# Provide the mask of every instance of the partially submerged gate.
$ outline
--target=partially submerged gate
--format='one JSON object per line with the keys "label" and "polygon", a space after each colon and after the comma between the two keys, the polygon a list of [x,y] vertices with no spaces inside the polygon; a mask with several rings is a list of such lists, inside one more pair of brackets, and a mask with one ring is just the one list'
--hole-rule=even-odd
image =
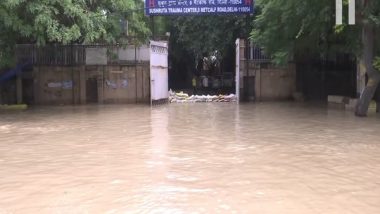
{"label": "partially submerged gate", "polygon": [[[246,15],[247,17],[254,12],[254,0],[225,1],[196,1],[188,0],[172,1],[162,0],[145,0],[145,14],[151,17],[154,30],[154,22],[153,18],[156,16],[165,16],[170,15],[185,16],[193,15],[191,16],[210,15],[225,15],[229,14],[240,15]],[[168,47],[166,42],[161,42],[151,41],[150,50],[150,64],[151,86],[151,104],[167,102],[169,97],[168,92]],[[237,41],[237,63],[236,70],[237,70],[235,79],[236,81],[236,95],[239,101],[240,89],[240,69],[239,52],[241,53],[239,49],[239,41]]]}
{"label": "partially submerged gate", "polygon": [[169,94],[168,93],[168,43],[166,42],[150,41],[150,76],[151,84],[150,82],[151,90],[151,104],[153,105],[157,104],[168,103]]}

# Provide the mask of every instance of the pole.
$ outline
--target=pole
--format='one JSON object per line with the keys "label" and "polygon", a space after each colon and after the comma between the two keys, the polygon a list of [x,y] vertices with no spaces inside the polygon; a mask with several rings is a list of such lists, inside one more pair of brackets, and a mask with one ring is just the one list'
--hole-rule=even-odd
{"label": "pole", "polygon": [[150,16],[151,27],[152,33],[152,40],[155,40],[156,35],[155,28],[154,16]]}
{"label": "pole", "polygon": [[250,29],[249,24],[249,20],[250,16],[248,13],[246,16],[246,29],[247,31],[245,36],[244,55],[245,62],[246,76],[246,83],[245,81],[246,87],[246,94],[245,94],[247,101],[250,101],[250,93],[249,78],[250,80],[249,71],[249,63],[248,59],[250,47],[249,42],[249,31]]}

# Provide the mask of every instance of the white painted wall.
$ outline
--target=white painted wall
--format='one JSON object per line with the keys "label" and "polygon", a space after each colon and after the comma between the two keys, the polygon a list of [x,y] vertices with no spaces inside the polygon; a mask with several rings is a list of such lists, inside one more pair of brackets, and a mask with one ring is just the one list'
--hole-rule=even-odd
{"label": "white painted wall", "polygon": [[137,46],[135,50],[135,46],[128,46],[125,48],[121,48],[118,50],[118,54],[119,60],[126,61],[135,61],[135,57],[138,62],[145,61],[149,61],[150,57],[149,47],[148,45],[144,45],[139,47],[138,48]]}
{"label": "white painted wall", "polygon": [[168,88],[168,45],[166,42],[162,42],[150,41],[150,65],[151,87],[151,99],[152,101],[164,99],[169,99]]}

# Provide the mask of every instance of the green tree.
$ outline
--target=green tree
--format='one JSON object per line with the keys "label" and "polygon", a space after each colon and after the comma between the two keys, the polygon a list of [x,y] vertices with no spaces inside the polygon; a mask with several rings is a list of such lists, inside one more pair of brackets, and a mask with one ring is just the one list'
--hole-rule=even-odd
{"label": "green tree", "polygon": [[379,34],[378,32],[380,24],[380,2],[376,0],[361,0],[360,4],[362,13],[361,14],[361,19],[362,33],[361,37],[362,41],[361,66],[365,71],[368,76],[368,82],[359,99],[358,102],[355,113],[358,116],[366,116],[367,114],[370,103],[375,93],[380,81],[380,72],[375,67],[377,64],[377,59],[375,56],[379,54],[379,43],[375,39]]}
{"label": "green tree", "polygon": [[183,65],[184,63],[188,65],[187,67],[194,72],[194,67],[201,62],[204,56],[208,56],[213,55],[217,56],[217,61],[222,65],[221,68],[227,70],[231,70],[231,66],[234,62],[235,40],[238,38],[246,38],[251,30],[250,22],[250,18],[246,17],[231,15],[223,16],[196,16],[174,17],[168,20],[171,34],[170,43],[170,55],[173,63],[175,63]]}
{"label": "green tree", "polygon": [[[195,16],[167,17],[165,20],[166,24],[160,24],[167,27],[166,31],[170,32],[169,49],[169,59],[173,69],[170,71],[174,72],[170,76],[177,80],[170,83],[174,85],[181,85],[177,87],[184,87],[183,84],[190,83],[191,76],[196,72],[196,68],[200,69],[202,60],[204,56],[217,55],[217,63],[210,67],[215,71],[232,71],[234,68],[235,39],[249,36],[251,29],[250,17],[245,17],[232,15],[210,16],[206,16]],[[164,31],[160,29],[161,33]],[[178,83],[182,80],[181,84]]]}
{"label": "green tree", "polygon": [[121,20],[127,19],[133,31],[141,39],[146,39],[149,33],[149,29],[145,26],[144,16],[132,11],[137,11],[142,13],[143,3],[139,1],[127,0],[37,0],[30,1],[25,0],[2,0],[0,3],[0,46],[1,50],[0,55],[1,62],[10,58],[11,51],[15,43],[20,42],[28,42],[43,45],[47,43],[59,43],[66,44],[70,43],[115,42],[119,40],[123,37],[123,33],[121,29]]}
{"label": "green tree", "polygon": [[227,54],[227,49],[234,45],[236,38],[248,36],[251,29],[249,21],[245,17],[229,15],[231,16],[201,16],[177,17],[170,20],[172,28],[172,31],[175,31],[176,40],[189,52],[196,56],[202,57],[202,55],[211,53],[217,50],[223,55]]}
{"label": "green tree", "polygon": [[[291,57],[298,57],[308,55],[312,57],[324,55],[339,51],[349,52],[354,54],[361,58],[363,62],[364,68],[369,77],[369,82],[359,99],[356,111],[356,115],[364,117],[367,113],[369,104],[372,97],[380,80],[380,74],[376,72],[373,65],[374,61],[374,53],[376,30],[380,23],[379,18],[380,2],[376,0],[361,0],[359,7],[357,10],[359,19],[356,26],[343,25],[339,26],[335,26],[335,1],[327,0],[310,0],[306,1],[298,0],[258,0],[257,5],[261,11],[254,21],[255,26],[251,34],[252,39],[257,43],[263,46],[265,51],[269,54],[273,56],[275,62],[280,63],[284,63]],[[345,4],[347,7],[347,0]]]}

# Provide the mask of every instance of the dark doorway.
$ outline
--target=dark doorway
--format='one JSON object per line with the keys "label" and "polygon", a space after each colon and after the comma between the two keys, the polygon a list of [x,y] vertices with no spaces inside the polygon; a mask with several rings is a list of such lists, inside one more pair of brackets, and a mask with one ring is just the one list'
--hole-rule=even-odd
{"label": "dark doorway", "polygon": [[328,95],[337,95],[351,97],[356,97],[356,72],[357,66],[356,61],[356,57],[348,54],[339,54],[339,53],[324,59],[320,59],[316,58],[312,60],[306,60],[297,62],[297,90],[302,92],[307,100],[326,100]]}
{"label": "dark doorway", "polygon": [[248,76],[250,77],[244,77],[243,79],[244,83],[245,84],[243,85],[248,87],[244,87],[244,101],[253,101],[255,98],[255,77],[253,76]]}
{"label": "dark doorway", "polygon": [[29,105],[34,104],[34,80],[30,78],[26,79],[23,79],[22,82],[22,99],[24,103]]}
{"label": "dark doorway", "polygon": [[98,87],[97,78],[88,78],[86,82],[86,103],[97,103],[98,101]]}

